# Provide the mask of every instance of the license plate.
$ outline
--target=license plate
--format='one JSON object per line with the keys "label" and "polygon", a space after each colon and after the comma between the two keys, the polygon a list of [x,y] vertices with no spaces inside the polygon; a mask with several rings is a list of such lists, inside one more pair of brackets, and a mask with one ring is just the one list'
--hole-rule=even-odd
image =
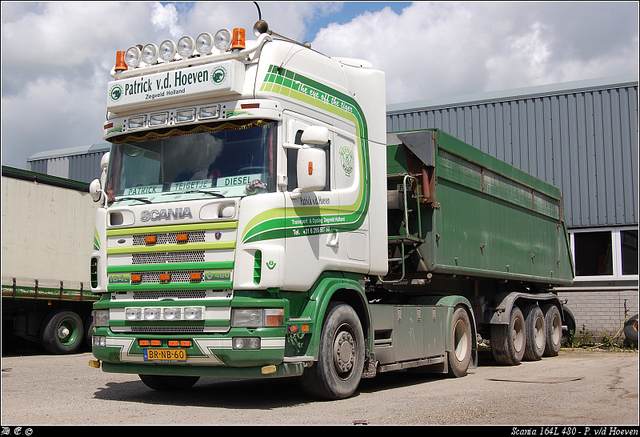
{"label": "license plate", "polygon": [[187,357],[186,349],[143,349],[144,361],[186,361]]}

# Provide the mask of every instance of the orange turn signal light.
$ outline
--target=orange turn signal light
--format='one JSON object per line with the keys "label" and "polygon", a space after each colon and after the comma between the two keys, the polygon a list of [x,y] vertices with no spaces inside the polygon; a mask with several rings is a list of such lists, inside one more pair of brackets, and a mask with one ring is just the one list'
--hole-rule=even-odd
{"label": "orange turn signal light", "polygon": [[155,235],[147,235],[149,236],[145,236],[145,243],[150,244],[155,244],[157,239]]}
{"label": "orange turn signal light", "polygon": [[177,234],[177,242],[187,242],[188,240],[188,234],[184,233],[180,233],[182,234]]}
{"label": "orange turn signal light", "polygon": [[130,281],[133,282],[140,282],[141,280],[141,274],[131,274],[130,277]]}
{"label": "orange turn signal light", "polygon": [[198,281],[202,279],[202,273],[197,272],[194,272],[190,273],[190,280],[194,281]]}
{"label": "orange turn signal light", "polygon": [[163,273],[159,274],[159,280],[165,282],[169,282],[171,278],[171,275],[168,273]]}

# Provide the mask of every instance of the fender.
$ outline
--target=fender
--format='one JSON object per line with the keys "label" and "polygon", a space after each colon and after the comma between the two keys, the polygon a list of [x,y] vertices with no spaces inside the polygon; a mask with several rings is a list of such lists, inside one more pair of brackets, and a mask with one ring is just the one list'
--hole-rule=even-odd
{"label": "fender", "polygon": [[367,344],[366,353],[367,358],[372,349],[373,341],[373,335],[369,328],[371,319],[364,287],[360,281],[365,278],[361,275],[338,272],[323,272],[309,292],[309,300],[300,317],[311,319],[314,327],[306,355],[311,356],[317,361],[319,350],[319,343],[324,319],[330,302],[338,301],[350,304],[359,315]]}

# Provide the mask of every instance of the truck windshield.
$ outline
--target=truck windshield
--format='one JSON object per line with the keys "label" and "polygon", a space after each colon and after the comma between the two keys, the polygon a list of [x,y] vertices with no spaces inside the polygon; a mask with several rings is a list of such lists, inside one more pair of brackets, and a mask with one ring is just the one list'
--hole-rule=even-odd
{"label": "truck windshield", "polygon": [[271,192],[275,189],[274,178],[275,172],[273,154],[277,130],[274,122],[262,120],[241,121],[178,127],[122,135],[112,140],[111,155],[108,174],[107,191],[110,202],[118,201],[151,203],[178,200],[206,197],[236,197]]}

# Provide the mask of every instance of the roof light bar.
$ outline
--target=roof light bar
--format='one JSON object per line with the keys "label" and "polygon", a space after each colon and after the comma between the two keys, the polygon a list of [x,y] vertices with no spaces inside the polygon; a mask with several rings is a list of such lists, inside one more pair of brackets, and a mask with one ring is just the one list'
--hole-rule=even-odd
{"label": "roof light bar", "polygon": [[160,50],[159,55],[163,61],[168,62],[174,59],[176,52],[176,44],[171,40],[165,40],[160,44],[159,49]]}

